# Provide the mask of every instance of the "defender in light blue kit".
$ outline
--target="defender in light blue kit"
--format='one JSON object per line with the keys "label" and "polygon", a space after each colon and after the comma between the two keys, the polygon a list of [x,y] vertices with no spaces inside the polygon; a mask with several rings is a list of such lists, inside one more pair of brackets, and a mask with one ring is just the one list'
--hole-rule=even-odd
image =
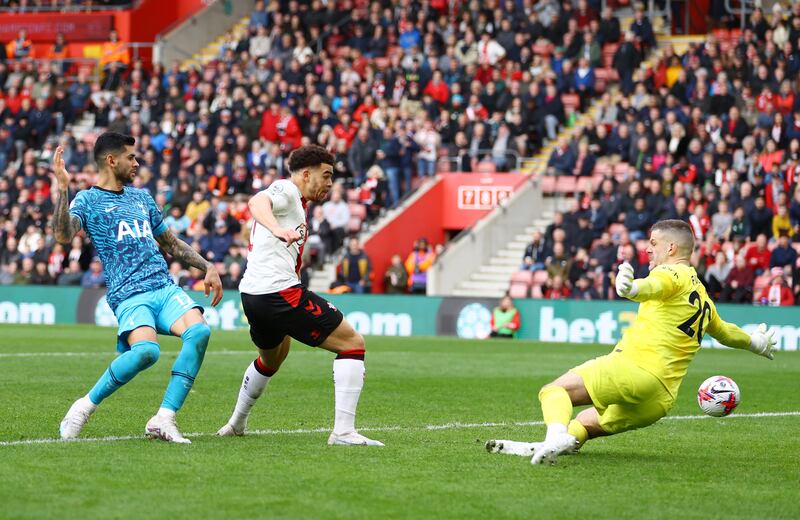
{"label": "defender in light blue kit", "polygon": [[54,158],[54,171],[59,191],[52,224],[58,242],[67,243],[82,228],[91,239],[103,264],[108,289],[106,298],[119,323],[117,349],[120,353],[86,396],[75,401],[60,424],[60,432],[63,440],[75,439],[98,405],[115,391],[158,360],[160,352],[156,334],[170,334],[181,337],[183,346],[172,368],[171,377],[160,409],[147,423],[145,433],[147,437],[179,443],[191,443],[178,431],[175,415],[182,406],[199,371],[210,336],[210,330],[203,318],[203,308],[173,282],[159,247],[179,261],[203,270],[206,296],[213,292],[212,305],[217,305],[222,297],[220,278],[215,268],[188,245],[175,237],[163,222],[161,211],[147,191],[129,186],[138,169],[133,146],[135,138],[107,131],[98,138],[94,148],[94,155],[100,171],[99,183],[91,189],[79,192],[67,209],[69,176],[64,167],[61,146],[57,149]]}

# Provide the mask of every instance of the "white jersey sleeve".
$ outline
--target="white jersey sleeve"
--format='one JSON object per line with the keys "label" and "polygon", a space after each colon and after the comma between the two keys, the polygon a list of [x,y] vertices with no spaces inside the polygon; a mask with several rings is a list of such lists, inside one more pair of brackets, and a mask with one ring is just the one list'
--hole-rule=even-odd
{"label": "white jersey sleeve", "polygon": [[277,238],[266,228],[254,221],[251,228],[249,250],[246,269],[239,286],[240,292],[250,294],[262,294],[275,293],[300,283],[299,270],[304,246],[307,236],[306,211],[304,202],[296,185],[288,179],[275,181],[265,192],[272,203],[272,211],[280,227],[297,230],[302,238],[288,247],[285,242]]}

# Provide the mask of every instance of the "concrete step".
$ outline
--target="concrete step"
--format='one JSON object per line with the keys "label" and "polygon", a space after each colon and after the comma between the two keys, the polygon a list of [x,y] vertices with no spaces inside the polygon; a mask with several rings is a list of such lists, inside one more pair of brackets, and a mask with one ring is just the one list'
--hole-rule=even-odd
{"label": "concrete step", "polygon": [[518,270],[516,265],[482,265],[478,271],[482,273],[503,274],[510,277],[512,273]]}
{"label": "concrete step", "polygon": [[522,262],[522,254],[517,257],[494,257],[489,260],[489,265],[500,266],[520,266]]}
{"label": "concrete step", "polygon": [[524,251],[527,244],[520,249],[503,249],[496,251],[494,258],[502,257],[506,257],[510,258],[519,259],[522,251]]}
{"label": "concrete step", "polygon": [[488,273],[479,272],[470,274],[470,281],[482,281],[509,284],[510,274],[502,273]]}
{"label": "concrete step", "polygon": [[506,293],[505,289],[501,290],[473,290],[457,289],[459,288],[452,290],[452,296],[472,298],[500,298]]}
{"label": "concrete step", "polygon": [[470,290],[487,290],[491,291],[500,290],[505,290],[508,285],[507,280],[505,283],[493,281],[480,281],[467,280],[460,282],[457,288],[461,289]]}
{"label": "concrete step", "polygon": [[531,239],[523,234],[521,239],[515,240],[507,243],[507,248],[520,251],[524,251]]}

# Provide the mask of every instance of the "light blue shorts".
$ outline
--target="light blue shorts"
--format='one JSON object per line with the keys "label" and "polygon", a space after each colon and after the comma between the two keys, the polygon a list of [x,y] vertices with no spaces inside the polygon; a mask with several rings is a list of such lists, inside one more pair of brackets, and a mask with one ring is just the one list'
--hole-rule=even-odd
{"label": "light blue shorts", "polygon": [[122,353],[130,349],[127,340],[128,333],[139,327],[146,326],[153,328],[160,334],[171,334],[170,328],[179,318],[192,309],[198,308],[202,315],[204,308],[198,304],[182,289],[173,283],[162,288],[134,295],[120,303],[115,310],[115,315],[119,324],[117,350]]}

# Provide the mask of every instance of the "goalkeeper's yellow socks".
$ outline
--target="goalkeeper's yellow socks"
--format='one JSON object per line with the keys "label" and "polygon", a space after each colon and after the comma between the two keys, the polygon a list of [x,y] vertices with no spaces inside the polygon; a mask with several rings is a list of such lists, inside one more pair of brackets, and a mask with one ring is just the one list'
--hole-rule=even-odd
{"label": "goalkeeper's yellow socks", "polygon": [[574,419],[569,422],[567,429],[567,432],[578,440],[579,447],[583,445],[588,439],[588,431],[578,420]]}
{"label": "goalkeeper's yellow socks", "polygon": [[553,435],[566,433],[568,424],[572,416],[573,408],[571,400],[566,390],[563,387],[552,385],[542,388],[538,395],[541,405],[544,421],[547,426],[547,431],[546,440],[553,437]]}

